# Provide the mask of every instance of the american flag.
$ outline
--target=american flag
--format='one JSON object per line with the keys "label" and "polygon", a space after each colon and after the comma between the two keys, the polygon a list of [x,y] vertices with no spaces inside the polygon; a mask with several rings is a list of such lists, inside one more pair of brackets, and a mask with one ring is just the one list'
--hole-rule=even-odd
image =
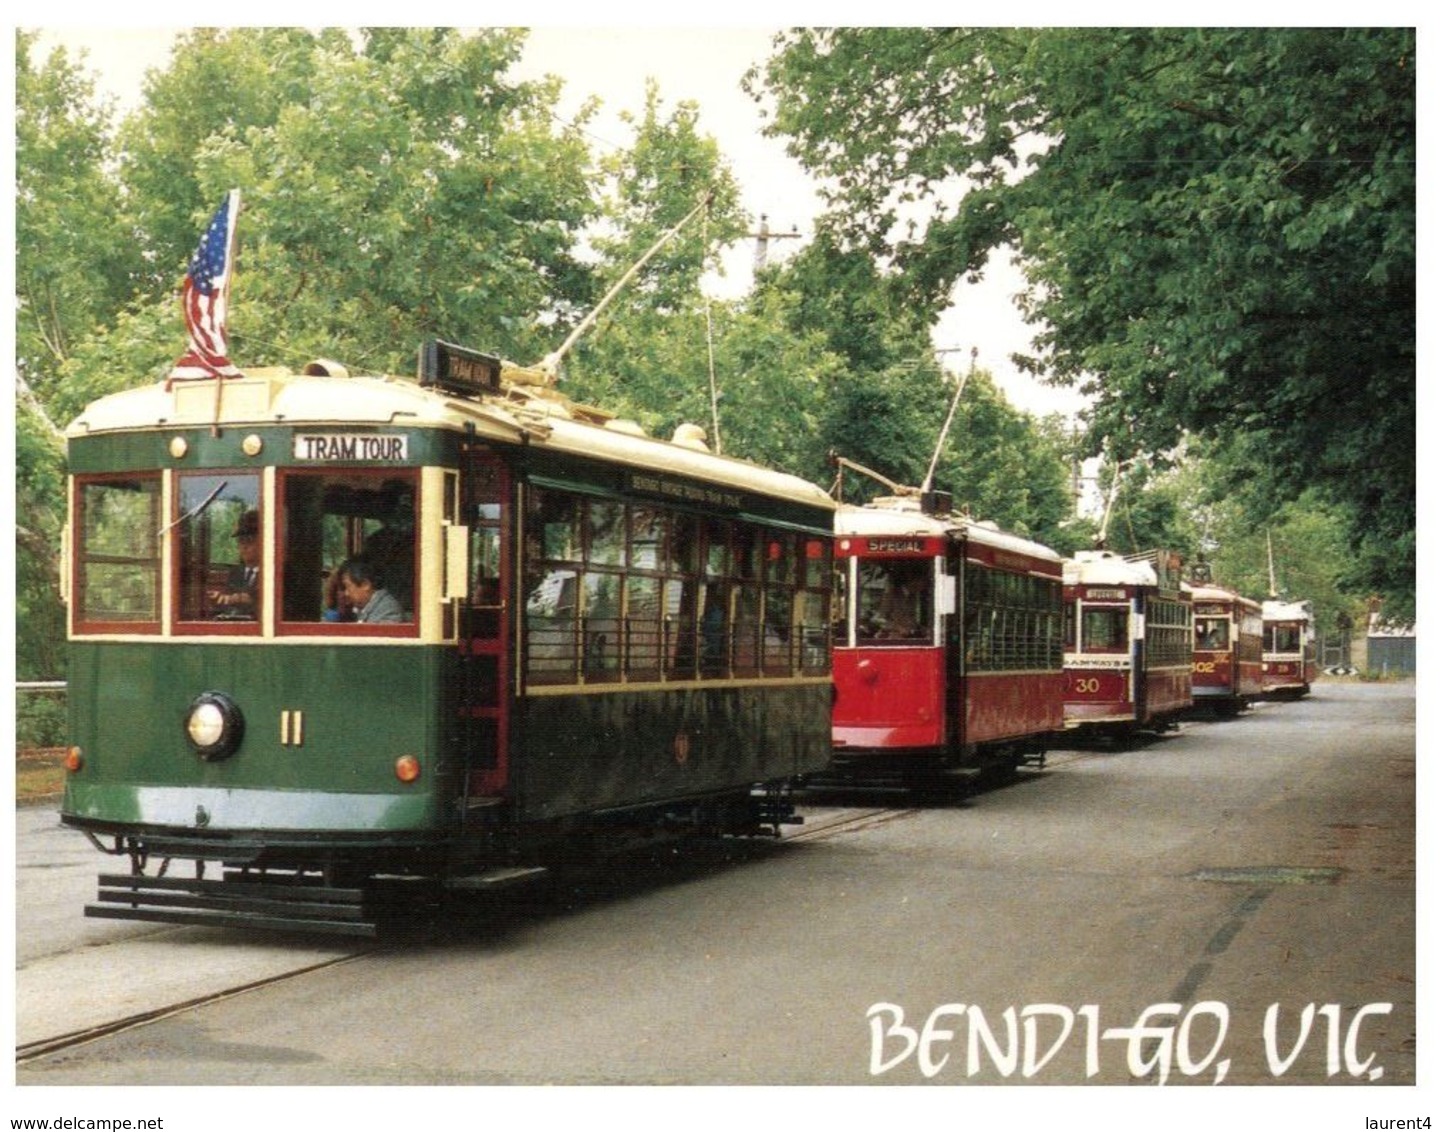
{"label": "american flag", "polygon": [[229,361],[226,334],[227,301],[233,262],[234,234],[239,205],[239,190],[231,190],[211,221],[193,256],[181,290],[182,305],[189,341],[189,349],[175,364],[170,374],[171,379],[241,376],[241,372]]}

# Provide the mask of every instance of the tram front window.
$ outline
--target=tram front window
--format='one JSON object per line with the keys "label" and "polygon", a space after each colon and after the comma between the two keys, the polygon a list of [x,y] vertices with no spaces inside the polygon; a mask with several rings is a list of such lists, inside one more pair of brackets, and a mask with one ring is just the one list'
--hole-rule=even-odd
{"label": "tram front window", "polygon": [[1229,635],[1229,624],[1227,618],[1210,618],[1198,617],[1195,621],[1195,648],[1202,650],[1215,650],[1226,649],[1230,646]]}
{"label": "tram front window", "polygon": [[1278,624],[1270,627],[1270,634],[1273,639],[1271,643],[1271,651],[1278,652],[1295,652],[1300,651],[1300,629],[1295,625]]}
{"label": "tram front window", "polygon": [[930,639],[932,622],[932,561],[928,559],[897,559],[893,560],[863,560],[858,563],[857,620],[858,638],[872,644],[920,644]]}
{"label": "tram front window", "polygon": [[284,523],[281,534],[282,620],[290,622],[363,624],[414,624],[416,559],[416,484],[413,476],[295,472],[284,477],[282,488]]}
{"label": "tram front window", "polygon": [[1128,610],[1120,608],[1100,608],[1084,607],[1082,615],[1082,652],[1109,652],[1126,651],[1128,642]]}
{"label": "tram front window", "polygon": [[175,521],[179,560],[178,621],[256,622],[262,597],[262,523],[258,505],[260,482],[256,474],[209,474],[181,475],[178,480]]}
{"label": "tram front window", "polygon": [[161,485],[159,475],[84,481],[77,494],[79,529],[76,578],[79,622],[89,625],[117,624],[129,627],[160,622],[160,569]]}

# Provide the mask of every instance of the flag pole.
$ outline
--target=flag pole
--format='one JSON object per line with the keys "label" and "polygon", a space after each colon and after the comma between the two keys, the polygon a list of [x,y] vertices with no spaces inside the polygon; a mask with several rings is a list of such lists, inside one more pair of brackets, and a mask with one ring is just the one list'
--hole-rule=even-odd
{"label": "flag pole", "polygon": [[[240,204],[240,189],[231,189],[230,194],[230,207],[228,213],[228,225],[226,262],[232,265],[232,270],[227,271],[222,288],[222,298],[223,308],[228,318],[230,288],[233,271],[235,242]],[[222,408],[224,377],[218,370],[214,373],[215,383],[215,396],[213,420],[211,426],[211,434],[213,438],[220,436],[219,422],[221,417]]]}

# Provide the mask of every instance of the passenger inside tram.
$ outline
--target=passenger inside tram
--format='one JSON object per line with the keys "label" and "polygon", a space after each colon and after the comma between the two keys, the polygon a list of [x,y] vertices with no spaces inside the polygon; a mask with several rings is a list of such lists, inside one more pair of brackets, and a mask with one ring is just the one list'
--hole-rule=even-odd
{"label": "passenger inside tram", "polygon": [[899,559],[863,562],[860,566],[858,605],[858,636],[876,643],[917,643],[928,635],[931,617],[929,577],[930,560]]}

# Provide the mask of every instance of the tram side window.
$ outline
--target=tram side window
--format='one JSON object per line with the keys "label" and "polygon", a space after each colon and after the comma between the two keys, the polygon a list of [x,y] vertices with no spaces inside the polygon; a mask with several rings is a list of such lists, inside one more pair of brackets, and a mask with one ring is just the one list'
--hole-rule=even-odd
{"label": "tram side window", "polygon": [[1082,615],[1082,651],[1087,652],[1111,652],[1126,651],[1128,644],[1128,610],[1119,608],[1084,607]]}
{"label": "tram side window", "polygon": [[84,623],[159,623],[160,614],[160,478],[156,476],[84,481],[78,491],[77,600],[78,620]]}
{"label": "tram side window", "polygon": [[858,638],[874,645],[914,645],[929,642],[932,634],[932,579],[933,561],[929,558],[914,559],[865,559],[858,562],[857,622]]}
{"label": "tram side window", "polygon": [[1240,614],[1237,634],[1239,659],[1243,661],[1261,661],[1263,647],[1263,623],[1260,615],[1256,613],[1244,612]]}
{"label": "tram side window", "polygon": [[581,517],[584,513],[584,500],[551,490],[533,489],[528,492],[524,580],[528,677],[539,683],[572,683],[578,676],[580,612],[579,568],[582,557]]}
{"label": "tram side window", "polygon": [[970,670],[982,671],[1059,669],[1062,665],[1063,641],[1062,586],[1057,579],[1019,575],[969,563],[964,582],[966,616],[964,625],[965,661]]}
{"label": "tram side window", "polygon": [[284,519],[281,560],[283,620],[291,622],[334,622],[358,624],[414,624],[416,556],[416,483],[414,475],[292,472],[284,477],[282,488]]}
{"label": "tram side window", "polygon": [[175,522],[179,563],[178,588],[178,620],[236,623],[236,627],[257,621],[263,592],[262,569],[262,528],[259,507],[259,476],[252,474],[207,473],[178,476]]}
{"label": "tram side window", "polygon": [[499,504],[481,504],[476,507],[472,530],[471,557],[475,567],[474,571],[472,600],[474,604],[490,607],[497,603],[500,574],[500,555]]}
{"label": "tram side window", "polygon": [[1146,608],[1146,633],[1147,663],[1153,667],[1186,665],[1191,662],[1192,644],[1190,629],[1191,611],[1186,603],[1149,597]]}
{"label": "tram side window", "polygon": [[655,506],[592,498],[535,486],[527,490],[524,558],[525,670],[533,684],[696,679],[826,672],[829,661],[826,620],[829,612],[830,542],[820,536],[810,539],[748,523],[696,516]]}

